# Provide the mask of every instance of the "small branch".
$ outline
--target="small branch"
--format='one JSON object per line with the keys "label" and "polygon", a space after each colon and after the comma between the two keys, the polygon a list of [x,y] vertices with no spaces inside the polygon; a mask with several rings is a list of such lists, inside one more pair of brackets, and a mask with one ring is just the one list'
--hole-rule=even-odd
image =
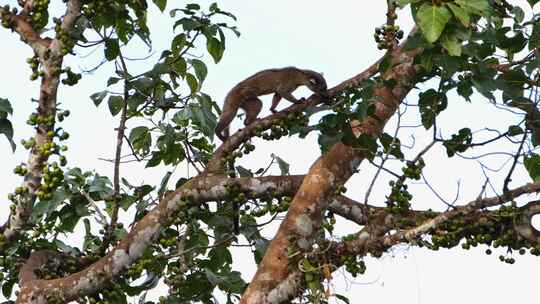
{"label": "small branch", "polygon": [[397,126],[395,131],[387,153],[384,156],[366,192],[364,200],[364,203],[367,204],[369,197],[378,177],[383,169],[384,165],[389,158],[391,152],[396,142],[397,137],[400,129],[401,119],[402,114],[398,111],[397,114]]}
{"label": "small branch", "polygon": [[508,186],[512,179],[511,178],[516,166],[520,156],[521,156],[521,152],[525,141],[526,141],[527,137],[527,132],[524,132],[519,148],[515,155],[514,154],[512,165],[504,181],[503,188],[503,195],[505,195],[505,197],[508,190]]}
{"label": "small branch", "polygon": [[[400,243],[414,242],[417,238],[433,229],[435,229],[445,222],[458,216],[465,216],[484,208],[500,205],[510,200],[529,193],[540,192],[540,184],[528,184],[509,191],[509,199],[505,201],[501,201],[498,197],[479,199],[472,201],[465,205],[450,211],[439,213],[436,217],[423,222],[416,227],[397,232],[391,235],[384,235],[389,231],[395,228],[391,220],[388,220],[387,215],[381,213],[380,219],[376,231],[371,231],[370,227],[366,227],[356,234],[356,239],[350,241],[334,242],[330,245],[333,253],[325,257],[327,259],[335,265],[334,270],[343,265],[343,256],[362,256],[367,254],[371,250],[383,250]],[[258,299],[257,303],[267,303],[274,299],[281,299],[288,298],[288,295],[294,295],[304,284],[302,272],[296,269],[288,274],[275,288],[269,291],[266,297]],[[540,213],[540,203],[536,202],[532,202],[521,208],[529,216]],[[529,231],[523,227],[516,227],[516,229],[521,229],[521,233],[528,235],[530,239],[540,241],[540,235],[538,231],[534,232]],[[528,223],[525,220],[524,225]]]}
{"label": "small branch", "polygon": [[102,213],[98,205],[97,204],[90,196],[86,191],[81,191],[81,193],[88,201],[94,208],[99,218],[97,219],[98,223],[99,223],[104,226],[107,225],[107,220],[106,216]]}
{"label": "small branch", "polygon": [[117,223],[120,204],[119,202],[120,198],[120,168],[122,148],[124,139],[127,119],[127,108],[129,96],[129,80],[127,66],[121,52],[120,51],[119,57],[121,65],[121,69],[124,79],[123,102],[119,124],[117,131],[116,150],[114,164],[113,187],[113,206],[110,223],[107,228],[102,244],[99,250],[100,255],[104,255],[113,238],[113,234]]}
{"label": "small branch", "polygon": [[498,196],[481,199],[476,199],[463,206],[457,207],[454,209],[440,214],[434,218],[429,220],[414,228],[403,231],[387,237],[383,240],[384,246],[390,246],[403,241],[411,241],[423,234],[445,222],[460,215],[467,215],[479,210],[486,208],[500,205],[515,199],[523,194],[536,193],[540,192],[540,184],[531,183],[508,191],[504,198]]}

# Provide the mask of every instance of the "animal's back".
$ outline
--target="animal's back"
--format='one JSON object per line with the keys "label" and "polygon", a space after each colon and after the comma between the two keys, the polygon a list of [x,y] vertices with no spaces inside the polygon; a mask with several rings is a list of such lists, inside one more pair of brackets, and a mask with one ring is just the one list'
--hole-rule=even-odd
{"label": "animal's back", "polygon": [[[282,68],[277,68],[262,70],[250,76],[239,83],[230,90],[226,98],[227,99],[232,96],[237,94],[238,92],[252,94],[258,96],[273,93],[275,92],[277,87],[288,82],[288,78],[289,78],[299,72],[299,69],[292,67],[286,67]],[[247,92],[241,92],[245,90],[251,90]]]}

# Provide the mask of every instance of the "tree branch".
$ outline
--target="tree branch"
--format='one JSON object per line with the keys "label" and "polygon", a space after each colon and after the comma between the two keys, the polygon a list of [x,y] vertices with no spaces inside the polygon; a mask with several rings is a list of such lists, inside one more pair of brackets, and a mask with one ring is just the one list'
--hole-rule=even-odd
{"label": "tree branch", "polygon": [[[385,234],[396,228],[394,215],[387,213],[382,207],[374,216],[377,220],[357,233],[355,239],[329,243],[328,253],[325,257],[325,263],[332,263],[336,270],[343,265],[343,256],[363,256],[371,252],[380,252],[400,243],[413,243],[422,235],[459,216],[465,217],[470,216],[483,209],[489,207],[497,206],[520,197],[521,195],[540,192],[540,184],[528,184],[509,191],[508,196],[503,199],[496,197],[475,200],[449,211],[438,213],[438,215],[428,220],[422,220],[423,211],[412,211],[405,217],[417,224],[412,228],[399,231],[391,235]],[[298,268],[291,272],[273,289],[268,292],[265,303],[271,303],[276,299],[286,299],[298,294],[298,292],[305,283],[303,274]],[[514,225],[517,232],[529,241],[540,242],[540,232],[530,225],[530,218],[534,215],[540,213],[540,201],[533,201],[520,208],[523,217]],[[492,219],[491,210],[481,215]],[[477,222],[479,218],[470,218],[471,221]]]}
{"label": "tree branch", "polygon": [[119,57],[122,68],[124,83],[123,102],[119,124],[117,130],[117,135],[115,156],[114,163],[113,186],[113,208],[110,223],[106,229],[106,233],[104,237],[103,242],[98,251],[103,256],[112,240],[118,219],[118,216],[120,204],[120,167],[122,148],[125,135],[126,123],[128,119],[127,114],[127,108],[129,96],[129,80],[127,66],[121,52],[119,52]]}
{"label": "tree branch", "polygon": [[[240,303],[244,304],[267,303],[278,303],[286,300],[297,292],[296,286],[283,286],[282,282],[287,280],[290,274],[290,265],[295,263],[288,255],[288,249],[293,248],[301,252],[309,251],[321,226],[323,212],[328,208],[328,199],[336,187],[345,183],[355,171],[357,167],[366,156],[363,152],[341,143],[337,143],[313,164],[293,200],[286,217],[269,246],[255,276],[244,293]],[[391,52],[391,58],[394,65],[381,77],[387,83],[393,83],[392,88],[382,82],[374,89],[375,103],[375,113],[357,124],[353,129],[357,137],[363,134],[373,137],[380,133],[386,122],[397,110],[401,102],[413,86],[412,82],[417,73],[413,63],[414,58],[421,50],[407,52],[401,47]],[[335,88],[329,91],[329,96],[336,96],[339,91]]]}
{"label": "tree branch", "polygon": [[[44,122],[37,125],[35,135],[33,139],[35,144],[31,150],[27,164],[28,173],[26,174],[22,185],[23,193],[18,195],[15,199],[15,207],[6,223],[2,226],[0,240],[0,253],[25,230],[36,199],[36,193],[41,185],[42,170],[50,155],[38,151],[45,144],[52,141],[47,132],[54,130],[57,100],[57,92],[60,81],[60,72],[62,65],[63,57],[61,50],[64,45],[58,38],[44,44],[40,38],[22,16],[14,16],[15,30],[19,27],[23,40],[30,44],[34,49],[39,58],[44,73],[41,81],[39,98],[36,113]],[[67,5],[67,9],[62,26],[66,31],[70,31],[76,19],[80,13],[81,3],[77,0],[70,0]]]}
{"label": "tree branch", "polygon": [[146,248],[154,242],[163,228],[168,226],[176,217],[177,213],[187,207],[203,202],[227,199],[228,193],[225,186],[229,184],[238,185],[242,191],[246,193],[249,198],[256,198],[271,190],[280,195],[290,195],[296,191],[304,176],[275,176],[256,178],[239,178],[234,180],[216,176],[200,176],[192,179],[174,192],[164,197],[160,203],[135,225],[128,235],[123,239],[104,257],[82,271],[60,279],[48,280],[35,280],[26,282],[22,287],[16,303],[44,303],[47,295],[53,291],[55,296],[66,302],[91,294],[102,288],[113,278],[117,276],[143,254]]}

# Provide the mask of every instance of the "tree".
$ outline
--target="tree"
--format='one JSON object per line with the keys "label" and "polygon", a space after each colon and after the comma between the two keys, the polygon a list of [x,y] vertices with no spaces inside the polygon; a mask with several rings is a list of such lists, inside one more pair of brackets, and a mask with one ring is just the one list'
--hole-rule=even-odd
{"label": "tree", "polygon": [[[364,256],[379,257],[396,245],[404,243],[435,250],[460,246],[464,249],[482,244],[508,251],[499,258],[510,265],[516,261],[513,252],[540,255],[539,233],[530,223],[540,204],[525,195],[539,192],[540,156],[536,152],[539,139],[537,93],[538,77],[537,48],[540,24],[531,9],[538,1],[514,5],[502,0],[460,0],[441,2],[418,0],[389,1],[385,24],[375,29],[375,42],[386,54],[369,68],[329,89],[329,99],[316,95],[239,130],[219,147],[213,137],[219,106],[202,88],[208,73],[207,63],[191,53],[204,49],[217,64],[225,54],[225,38],[237,34],[234,15],[213,4],[206,9],[195,3],[171,11],[177,33],[169,49],[161,51],[158,61],[146,57],[149,68],[141,73],[132,72],[125,50],[141,42],[152,47],[146,16],[149,4],[165,11],[167,1],[66,1],[60,15],[45,1],[25,0],[13,8],[5,5],[0,11],[2,25],[19,36],[35,53],[28,61],[32,72],[31,80],[39,80],[39,98],[27,123],[34,128],[34,136],[20,143],[28,152],[28,161],[14,168],[14,173],[22,176],[22,182],[8,198],[12,201],[10,217],[0,230],[0,261],[2,293],[20,303],[65,303],[71,301],[95,303],[125,303],[127,297],[138,296],[144,304],[146,292],[163,279],[170,293],[159,300],[163,303],[212,302],[217,287],[231,303],[276,303],[293,299],[326,302],[332,297],[348,302],[325,284],[336,270],[343,267],[354,277],[366,270]],[[85,48],[104,50],[102,65],[114,64],[116,72],[107,79],[107,87],[89,97],[99,107],[106,99],[109,111],[118,121],[114,173],[110,178],[77,166],[68,168],[64,142],[70,136],[61,124],[77,107],[58,99],[58,87],[76,85],[82,75],[68,68],[64,59],[76,60]],[[256,148],[254,137],[275,141],[285,136],[304,136],[317,132],[322,156],[302,175],[288,175],[288,163],[276,156],[282,175],[267,175],[267,170],[239,166],[234,163]],[[438,160],[428,154],[437,148],[445,150],[445,162],[459,157],[480,165],[486,177],[476,185],[480,194],[472,198],[447,202],[432,186],[422,173]],[[508,114],[502,128],[474,130],[467,124],[448,134],[443,116],[457,98],[476,104],[480,95],[488,101],[483,107]],[[121,171],[123,151],[148,168],[163,166],[167,171],[158,185],[134,184]],[[246,239],[258,264],[258,271],[247,286],[239,272],[232,269],[230,247]],[[0,131],[14,149],[11,102],[0,98]],[[404,118],[414,117],[419,125],[412,133],[429,139],[423,147],[403,145]],[[423,210],[415,207],[419,193],[428,189],[448,205],[446,210]],[[363,199],[345,197],[345,184],[355,174],[370,180]],[[416,26],[406,35],[396,24],[397,11],[410,8]],[[58,235],[72,235],[76,226],[84,226],[85,236],[82,246],[61,241]],[[351,221],[362,227],[338,238],[333,231],[337,221]],[[278,221],[279,214],[286,214],[271,242],[262,235],[259,227]],[[198,174],[171,180],[175,166],[185,162]],[[386,190],[384,206],[378,206],[369,199],[375,186]],[[534,182],[520,184],[519,170],[526,170]],[[492,168],[489,158],[494,154],[505,162]],[[241,236],[234,235],[233,222],[239,215]],[[119,217],[121,210],[132,211],[133,219]],[[373,176],[357,170],[372,167]],[[389,187],[381,186],[385,174]],[[386,126],[388,121],[395,122],[395,127]],[[486,154],[470,154],[473,149]],[[11,293],[16,284],[20,291]]]}

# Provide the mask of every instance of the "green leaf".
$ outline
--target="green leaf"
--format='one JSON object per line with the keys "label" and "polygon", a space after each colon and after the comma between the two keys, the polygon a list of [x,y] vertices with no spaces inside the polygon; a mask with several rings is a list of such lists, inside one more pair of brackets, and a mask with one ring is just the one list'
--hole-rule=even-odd
{"label": "green leaf", "polygon": [[43,216],[47,217],[61,205],[66,199],[70,197],[70,194],[63,190],[58,190],[54,191],[52,198],[49,200],[40,200],[34,207],[32,211],[31,218],[34,223],[39,220]]}
{"label": "green leaf", "polygon": [[146,73],[150,76],[154,76],[156,78],[160,75],[170,73],[171,69],[168,64],[162,63],[158,63],[156,64],[155,64],[151,71],[148,73]]}
{"label": "green leaf", "polygon": [[110,77],[107,82],[107,86],[111,86],[109,85],[115,84],[123,78],[114,77]]}
{"label": "green leaf", "polygon": [[214,133],[217,118],[215,116],[212,112],[210,107],[205,105],[203,102],[199,101],[199,105],[192,104],[185,108],[184,110],[177,112],[173,118],[173,121],[179,125],[183,125],[182,124],[186,119],[191,119],[196,128],[201,131],[204,135],[208,136],[212,136]]}
{"label": "green leaf", "polygon": [[8,99],[0,98],[0,112],[3,112],[8,114],[12,114],[13,112],[13,110],[11,105]]}
{"label": "green leaf", "polygon": [[512,12],[517,23],[521,23],[524,19],[525,15],[525,12],[519,6],[515,6],[512,8]]}
{"label": "green leaf", "polygon": [[192,3],[191,4],[187,4],[186,7],[186,9],[191,10],[200,10],[200,5]]}
{"label": "green leaf", "polygon": [[5,280],[2,285],[2,293],[5,298],[8,299],[11,297],[11,292],[12,294],[13,287],[16,281],[15,279],[11,279],[9,280]]}
{"label": "green leaf", "polygon": [[207,40],[207,49],[210,54],[214,60],[215,63],[218,63],[221,59],[223,55],[224,51],[224,47],[223,45],[217,38],[213,37],[208,37]]}
{"label": "green leaf", "polygon": [[512,99],[522,97],[524,93],[524,89],[529,79],[521,69],[515,69],[506,72],[498,77],[497,80],[498,88],[502,90],[506,96]]}
{"label": "green leaf", "polygon": [[464,80],[458,83],[457,90],[458,94],[463,97],[468,101],[471,102],[470,97],[473,93],[472,85],[471,81],[467,79],[468,80]]}
{"label": "green leaf", "polygon": [[89,187],[88,192],[92,193],[96,193],[101,197],[105,197],[109,194],[112,193],[112,188],[110,187],[111,183],[109,179],[105,176],[101,176],[98,174],[96,174],[93,180],[89,183]]}
{"label": "green leaf", "polygon": [[533,153],[529,156],[524,157],[524,165],[533,181],[536,182],[540,182],[540,155]]}
{"label": "green leaf", "polygon": [[[514,54],[520,52],[527,45],[528,39],[524,36],[522,32],[518,31],[513,31],[508,27],[504,27],[497,31],[496,36],[497,42],[497,46],[505,50],[510,53]],[[513,33],[515,34],[511,37],[506,36],[507,33]]]}
{"label": "green leaf", "polygon": [[[179,53],[186,45],[187,43],[187,37],[185,33],[182,33],[174,37],[171,43],[171,52],[172,50],[175,54]],[[178,59],[174,59],[177,60],[183,57],[179,57]]]}
{"label": "green leaf", "polygon": [[396,0],[396,4],[401,8],[403,8],[407,5],[413,3],[417,3],[423,0]]}
{"label": "green leaf", "polygon": [[123,105],[123,98],[119,96],[110,96],[108,102],[108,104],[109,110],[112,115],[112,116],[116,116],[122,109]]}
{"label": "green leaf", "polygon": [[191,59],[190,62],[193,67],[195,71],[195,73],[201,84],[203,83],[207,75],[208,71],[206,66],[204,62],[200,60],[196,59]]}
{"label": "green leaf", "polygon": [[155,167],[155,166],[159,165],[159,164],[162,160],[162,153],[158,151],[156,152],[152,152],[152,156],[150,160],[147,162],[146,166],[147,168],[151,167]]}
{"label": "green leaf", "polygon": [[169,170],[162,179],[161,182],[160,187],[158,191],[158,196],[160,197],[164,194],[167,189],[167,185],[170,178],[172,174],[171,170],[170,172]]}
{"label": "green leaf", "polygon": [[93,101],[96,107],[100,105],[100,104],[106,96],[109,93],[106,91],[103,91],[95,93],[91,95],[90,96],[91,100]]}
{"label": "green leaf", "polygon": [[338,294],[334,294],[335,297],[340,300],[348,304],[350,304],[350,302],[348,298],[342,295]]}
{"label": "green leaf", "polygon": [[401,143],[399,139],[395,138],[390,135],[386,133],[382,133],[379,137],[379,139],[383,147],[383,151],[399,159],[404,159],[404,155],[401,150]]}
{"label": "green leaf", "polygon": [[531,35],[529,39],[528,46],[529,50],[532,50],[540,46],[540,22],[535,22],[533,26],[533,29]]}
{"label": "green leaf", "polygon": [[173,27],[175,30],[177,26],[182,25],[184,32],[188,32],[193,30],[201,26],[201,23],[197,20],[196,20],[189,18],[183,18],[177,21],[176,21]]}
{"label": "green leaf", "polygon": [[422,123],[426,130],[432,127],[435,121],[436,116],[441,112],[446,109],[447,105],[447,99],[444,94],[440,94],[436,91],[432,89],[428,90],[419,94],[419,107],[421,118]]}
{"label": "green leaf", "polygon": [[154,3],[160,10],[162,12],[165,10],[167,2],[167,0],[153,0]]}
{"label": "green leaf", "polygon": [[461,56],[462,50],[462,45],[461,43],[455,34],[450,34],[445,32],[442,36],[441,39],[441,43],[444,48],[448,51],[449,55],[454,56]]}
{"label": "green leaf", "polygon": [[58,228],[57,228],[59,232],[73,232],[74,229],[81,217],[72,207],[68,206],[66,206],[59,211],[60,216],[59,217],[60,224]]}
{"label": "green leaf", "polygon": [[105,42],[105,48],[104,52],[105,58],[109,61],[111,61],[115,59],[120,53],[120,49],[118,41],[118,39],[107,39]]}
{"label": "green leaf", "polygon": [[240,272],[236,271],[232,271],[228,273],[227,274],[225,278],[224,276],[224,280],[218,285],[221,290],[234,294],[239,294],[243,292],[246,286],[246,282],[242,279]]}
{"label": "green leaf", "polygon": [[508,127],[508,131],[507,131],[509,136],[514,136],[519,135],[524,133],[523,129],[519,126],[515,125],[512,125]]}
{"label": "green leaf", "polygon": [[472,141],[472,131],[468,128],[463,128],[459,130],[458,134],[453,134],[449,140],[444,140],[443,144],[447,150],[448,157],[453,157],[456,152],[465,152],[469,148]]}
{"label": "green leaf", "polygon": [[488,0],[455,0],[455,2],[463,8],[469,11],[478,15],[483,15],[488,13],[490,8],[490,4],[489,4]]}
{"label": "green leaf", "polygon": [[436,6],[429,3],[424,3],[420,8],[417,13],[417,18],[419,22],[419,25],[426,40],[431,43],[435,42],[439,38],[443,31],[446,25],[451,18],[452,14],[446,7],[442,6]]}
{"label": "green leaf", "polygon": [[189,73],[186,76],[186,80],[191,91],[191,94],[193,94],[198,91],[199,87],[199,85],[195,76]]}
{"label": "green leaf", "polygon": [[468,12],[463,8],[453,3],[446,3],[446,4],[450,9],[454,15],[465,27],[469,27],[470,23],[470,16]]}
{"label": "green leaf", "polygon": [[16,146],[13,140],[13,129],[12,124],[9,120],[5,119],[0,119],[0,134],[4,134],[5,136],[8,140],[10,144],[13,153],[15,151],[16,147]]}
{"label": "green leaf", "polygon": [[173,70],[181,76],[184,77],[186,73],[187,69],[187,64],[185,60],[185,59],[180,57],[173,62],[170,67]]}
{"label": "green leaf", "polygon": [[212,249],[208,252],[208,258],[210,259],[211,263],[209,266],[214,270],[218,270],[220,268],[224,266],[230,265],[233,261],[232,256],[230,252],[227,247],[223,246],[219,246]]}
{"label": "green leaf", "polygon": [[136,152],[141,151],[144,153],[142,154],[147,154],[149,151],[151,144],[152,139],[148,128],[144,126],[139,126],[132,129],[129,136],[129,139],[133,147]]}

